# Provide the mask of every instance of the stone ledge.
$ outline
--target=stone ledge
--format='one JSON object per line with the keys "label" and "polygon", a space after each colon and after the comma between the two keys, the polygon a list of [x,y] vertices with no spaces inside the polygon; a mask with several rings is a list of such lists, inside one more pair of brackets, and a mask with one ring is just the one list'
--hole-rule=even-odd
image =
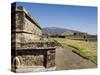
{"label": "stone ledge", "polygon": [[50,68],[46,68],[42,66],[37,66],[39,67],[35,66],[37,67],[32,68],[34,67],[28,67],[24,68],[26,67],[18,69],[13,69],[12,71],[16,73],[22,73],[35,72],[41,72],[52,71],[56,70],[56,67],[55,66]]}

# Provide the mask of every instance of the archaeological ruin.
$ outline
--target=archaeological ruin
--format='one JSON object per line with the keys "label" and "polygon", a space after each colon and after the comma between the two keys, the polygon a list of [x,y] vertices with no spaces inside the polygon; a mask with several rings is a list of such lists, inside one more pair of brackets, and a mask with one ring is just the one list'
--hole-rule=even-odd
{"label": "archaeological ruin", "polygon": [[24,72],[41,71],[45,71],[54,70],[56,69],[55,58],[56,49],[56,45],[54,40],[49,40],[48,38],[44,37],[42,33],[42,29],[38,23],[34,19],[26,10],[24,7],[20,6],[16,6],[15,2],[14,4],[13,2],[11,9],[11,70],[14,72]]}

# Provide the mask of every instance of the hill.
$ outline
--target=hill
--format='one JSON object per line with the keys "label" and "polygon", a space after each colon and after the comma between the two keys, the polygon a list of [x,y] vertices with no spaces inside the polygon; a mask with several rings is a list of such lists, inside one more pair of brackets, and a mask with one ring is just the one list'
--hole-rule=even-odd
{"label": "hill", "polygon": [[79,32],[79,31],[67,29],[63,28],[55,27],[46,27],[44,28],[43,29],[43,33],[46,34],[54,35],[58,34],[59,35],[65,32],[74,33],[75,32]]}

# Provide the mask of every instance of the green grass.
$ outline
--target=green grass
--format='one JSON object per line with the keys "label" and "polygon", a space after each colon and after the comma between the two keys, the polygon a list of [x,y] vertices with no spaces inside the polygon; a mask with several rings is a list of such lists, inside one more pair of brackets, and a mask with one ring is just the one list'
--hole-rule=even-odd
{"label": "green grass", "polygon": [[95,41],[96,42],[91,42],[87,41],[86,43],[86,41],[72,40],[65,38],[52,38],[56,40],[64,46],[68,45],[69,46],[74,48],[76,49],[72,52],[74,52],[80,55],[85,58],[89,59],[90,60],[96,64],[97,64],[97,42]]}

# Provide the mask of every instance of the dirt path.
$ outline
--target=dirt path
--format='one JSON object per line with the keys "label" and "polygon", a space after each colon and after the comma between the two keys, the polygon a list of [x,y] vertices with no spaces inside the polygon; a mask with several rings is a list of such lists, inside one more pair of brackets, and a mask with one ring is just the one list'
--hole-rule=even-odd
{"label": "dirt path", "polygon": [[58,48],[56,51],[56,70],[63,70],[74,69],[78,69],[91,68],[96,68],[96,64],[95,64],[88,60],[83,58],[76,54],[72,52],[73,48],[67,46],[67,47],[63,49],[64,48]]}

